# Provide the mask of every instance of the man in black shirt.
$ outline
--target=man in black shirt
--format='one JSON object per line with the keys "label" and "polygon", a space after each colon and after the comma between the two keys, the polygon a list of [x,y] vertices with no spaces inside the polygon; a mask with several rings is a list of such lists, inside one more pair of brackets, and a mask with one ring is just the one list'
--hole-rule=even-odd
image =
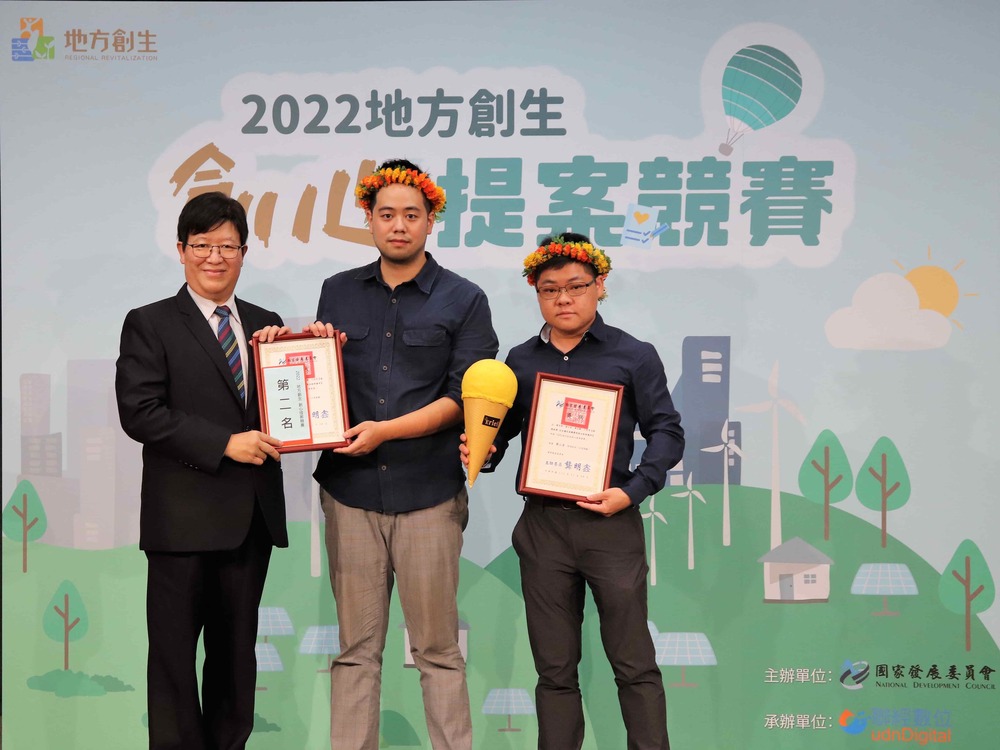
{"label": "man in black shirt", "polygon": [[[584,721],[578,675],[586,584],[590,587],[600,613],[602,641],[614,672],[630,750],[668,750],[665,699],[661,676],[647,624],[646,555],[640,503],[664,487],[667,471],[682,459],[684,442],[679,413],[674,409],[662,363],[653,346],[605,323],[597,311],[611,263],[606,254],[581,234],[547,238],[524,261],[524,275],[536,290],[544,324],[540,334],[513,348],[505,361],[518,377],[517,397],[495,440],[495,452],[482,471],[489,472],[501,460],[512,438],[521,431],[523,445],[527,434],[537,372],[541,372],[624,386],[609,488],[572,503],[529,494],[513,534],[513,545],[519,557],[529,637],[537,673],[536,704],[539,726],[539,748],[546,750],[577,750],[583,743]],[[647,442],[639,467],[629,470],[636,425]],[[467,463],[467,449],[461,445],[462,460]]]}

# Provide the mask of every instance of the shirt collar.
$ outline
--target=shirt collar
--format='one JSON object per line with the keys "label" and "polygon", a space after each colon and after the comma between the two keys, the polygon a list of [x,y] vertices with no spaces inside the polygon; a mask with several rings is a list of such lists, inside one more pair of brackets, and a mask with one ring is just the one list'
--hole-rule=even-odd
{"label": "shirt collar", "polygon": [[[595,319],[586,333],[585,331],[584,337],[591,336],[597,340],[602,342],[606,337],[606,329],[607,327],[599,313],[597,313]],[[540,331],[539,336],[542,343],[550,344],[551,325],[546,322]]]}
{"label": "shirt collar", "polygon": [[[423,266],[413,280],[419,290],[426,294],[430,294],[441,267],[429,252],[425,251],[426,259]],[[381,272],[380,259],[360,269],[355,277],[360,280],[376,280],[380,283],[384,283]]]}
{"label": "shirt collar", "polygon": [[[192,290],[190,286],[187,287],[188,292],[204,317],[208,321],[220,305],[213,301],[203,297]],[[238,308],[236,302],[235,294],[231,294],[230,296],[223,304],[229,306],[231,313],[231,317],[241,324]]]}

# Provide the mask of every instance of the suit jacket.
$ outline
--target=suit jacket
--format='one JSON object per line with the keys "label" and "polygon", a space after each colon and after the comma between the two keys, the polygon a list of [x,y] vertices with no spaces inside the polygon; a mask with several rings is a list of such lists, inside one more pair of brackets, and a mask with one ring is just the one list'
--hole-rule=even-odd
{"label": "suit jacket", "polygon": [[[268,457],[261,466],[236,462],[223,455],[231,434],[261,427],[251,346],[247,346],[249,362],[243,362],[248,398],[244,407],[218,340],[184,285],[176,296],[129,311],[123,326],[116,378],[116,394],[123,431],[144,446],[140,522],[140,548],[150,551],[181,552],[226,550],[238,547],[246,537],[257,502],[275,546],[287,546],[281,465]],[[236,306],[246,334],[265,326],[282,324],[279,315],[236,298]]]}

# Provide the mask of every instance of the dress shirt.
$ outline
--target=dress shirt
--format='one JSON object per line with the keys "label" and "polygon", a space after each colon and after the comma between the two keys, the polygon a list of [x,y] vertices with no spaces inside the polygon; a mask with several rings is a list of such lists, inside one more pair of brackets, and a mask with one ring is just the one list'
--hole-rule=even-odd
{"label": "dress shirt", "polygon": [[[564,353],[549,342],[547,325],[539,335],[511,349],[505,361],[517,375],[518,389],[514,404],[503,423],[495,441],[497,451],[483,471],[491,471],[503,456],[512,438],[519,431],[524,445],[528,429],[536,376],[540,372],[624,386],[609,487],[621,488],[636,506],[663,488],[667,471],[679,462],[683,456],[684,440],[679,413],[674,409],[662,363],[654,347],[617,328],[607,325],[599,314],[582,339],[571,351]],[[636,424],[647,443],[638,467],[630,471]]]}
{"label": "dress shirt", "polygon": [[[317,315],[319,321],[330,324],[347,335],[343,355],[349,418],[352,426],[368,420],[384,421],[410,413],[446,396],[461,406],[461,380],[468,366],[481,359],[494,359],[499,347],[486,296],[478,286],[439,265],[428,252],[425,264],[414,279],[390,288],[382,278],[379,261],[329,277],[323,284]],[[347,456],[324,451],[313,476],[334,498],[349,506],[393,514],[431,507],[455,496],[465,479],[457,451],[462,424],[426,436],[385,442],[365,456]]]}
{"label": "dress shirt", "polygon": [[[234,333],[239,349],[244,378],[244,382],[248,383],[250,378],[254,377],[254,373],[248,371],[247,342],[236,301],[234,293],[221,305],[205,298],[195,292],[188,285],[187,290],[211,328],[213,335],[218,336],[218,328],[221,318],[215,311],[217,307],[228,306],[230,310],[230,326]],[[249,391],[249,384],[244,390],[244,405],[246,402],[246,395]]]}

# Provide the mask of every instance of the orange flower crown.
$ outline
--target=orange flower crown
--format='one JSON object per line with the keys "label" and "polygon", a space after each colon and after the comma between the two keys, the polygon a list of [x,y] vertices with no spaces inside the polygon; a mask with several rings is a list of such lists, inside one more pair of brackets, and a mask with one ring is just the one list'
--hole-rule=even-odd
{"label": "orange flower crown", "polygon": [[535,286],[538,267],[555,257],[564,256],[573,260],[593,266],[599,276],[603,276],[609,273],[611,269],[611,260],[604,251],[588,242],[565,242],[561,236],[557,236],[548,244],[540,247],[524,259],[522,275],[526,277],[529,285]]}
{"label": "orange flower crown", "polygon": [[378,190],[390,184],[396,183],[411,186],[418,188],[431,203],[430,215],[436,219],[445,210],[446,202],[445,192],[425,173],[411,169],[395,168],[387,167],[376,171],[372,174],[361,179],[355,189],[355,195],[362,208],[369,213],[372,209],[373,199]]}

